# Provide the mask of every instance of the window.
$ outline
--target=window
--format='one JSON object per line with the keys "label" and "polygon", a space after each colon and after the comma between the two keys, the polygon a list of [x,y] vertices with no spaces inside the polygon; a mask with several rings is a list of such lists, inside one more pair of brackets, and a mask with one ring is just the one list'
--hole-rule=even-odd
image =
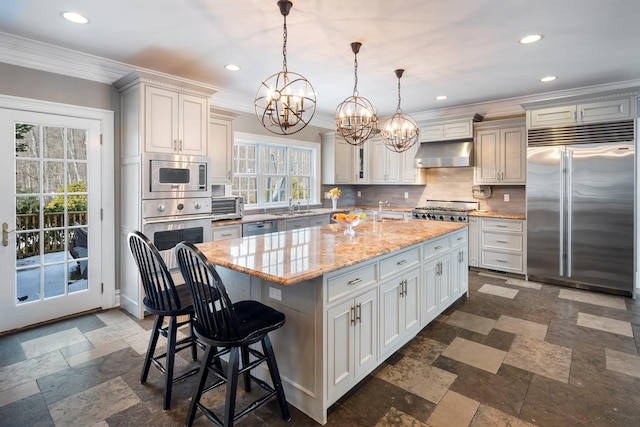
{"label": "window", "polygon": [[317,168],[316,161],[316,149],[308,143],[303,143],[294,145],[288,140],[284,143],[255,142],[236,138],[233,151],[234,171],[234,177],[232,187],[232,194],[244,197],[245,207],[266,207],[287,206],[290,198],[294,202],[304,202],[308,199],[313,199],[316,192],[312,190],[319,181],[315,176]]}

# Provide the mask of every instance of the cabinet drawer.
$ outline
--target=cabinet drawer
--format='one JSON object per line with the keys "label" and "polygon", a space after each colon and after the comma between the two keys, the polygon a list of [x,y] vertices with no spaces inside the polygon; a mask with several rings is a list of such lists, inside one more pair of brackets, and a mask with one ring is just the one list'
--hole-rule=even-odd
{"label": "cabinet drawer", "polygon": [[481,243],[483,249],[487,248],[518,251],[518,252],[522,252],[524,248],[523,245],[523,238],[522,234],[507,234],[496,232],[491,232],[483,231],[481,235]]}
{"label": "cabinet drawer", "polygon": [[504,253],[495,251],[483,250],[481,256],[481,267],[493,269],[523,273],[523,255],[520,253]]}
{"label": "cabinet drawer", "polygon": [[241,237],[242,233],[242,230],[240,226],[235,227],[212,227],[212,241],[216,241],[234,238]]}
{"label": "cabinet drawer", "polygon": [[439,255],[446,252],[450,249],[450,245],[449,236],[445,236],[428,242],[423,245],[424,259],[426,260]]}
{"label": "cabinet drawer", "polygon": [[458,231],[450,235],[450,245],[451,247],[455,247],[461,245],[466,244],[468,240],[468,234],[467,229],[459,231]]}
{"label": "cabinet drawer", "polygon": [[373,284],[377,283],[376,264],[372,263],[332,277],[327,278],[327,302],[330,303],[348,295],[348,294]]}
{"label": "cabinet drawer", "polygon": [[330,220],[329,216],[323,215],[319,215],[321,216],[311,216],[309,219],[309,226],[313,227],[316,226],[326,225],[330,224]]}
{"label": "cabinet drawer", "polygon": [[407,269],[415,266],[420,263],[419,248],[415,248],[386,258],[380,261],[380,279],[381,281],[396,274],[401,273]]}
{"label": "cabinet drawer", "polygon": [[523,232],[523,221],[515,220],[508,220],[486,219],[481,219],[481,230],[492,230],[514,232]]}

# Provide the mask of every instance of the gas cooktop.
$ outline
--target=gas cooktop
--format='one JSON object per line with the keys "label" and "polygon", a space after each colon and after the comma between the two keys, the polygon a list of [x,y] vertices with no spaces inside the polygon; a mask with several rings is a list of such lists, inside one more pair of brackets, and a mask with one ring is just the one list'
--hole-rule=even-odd
{"label": "gas cooktop", "polygon": [[415,207],[412,211],[412,217],[416,219],[464,222],[468,222],[468,212],[478,209],[478,202],[454,201],[427,200],[424,206]]}

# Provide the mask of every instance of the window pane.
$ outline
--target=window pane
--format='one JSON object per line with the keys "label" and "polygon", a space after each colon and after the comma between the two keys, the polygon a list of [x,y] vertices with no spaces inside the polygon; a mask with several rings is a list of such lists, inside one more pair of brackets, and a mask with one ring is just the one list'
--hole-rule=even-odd
{"label": "window pane", "polygon": [[40,181],[39,177],[40,171],[40,162],[38,161],[16,159],[16,194],[35,193],[40,193]]}
{"label": "window pane", "polygon": [[85,129],[72,129],[67,129],[68,143],[68,149],[67,158],[70,160],[87,160],[87,137]]}
{"label": "window pane", "polygon": [[40,127],[36,125],[20,123],[15,124],[15,136],[16,140],[15,143],[16,157],[23,158],[25,157],[36,158],[40,156],[40,152],[39,137]]}
{"label": "window pane", "polygon": [[60,159],[64,159],[64,128],[59,127],[43,126],[44,133],[43,138],[43,158]]}
{"label": "window pane", "polygon": [[65,182],[64,181],[64,162],[58,161],[43,161],[43,192],[50,193],[63,190]]}

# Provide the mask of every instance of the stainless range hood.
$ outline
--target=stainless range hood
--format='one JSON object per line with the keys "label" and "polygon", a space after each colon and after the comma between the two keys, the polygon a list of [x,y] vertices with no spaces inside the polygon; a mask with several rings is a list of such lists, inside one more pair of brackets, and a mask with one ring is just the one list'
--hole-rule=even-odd
{"label": "stainless range hood", "polygon": [[421,143],[415,158],[415,166],[418,168],[457,167],[465,167],[473,165],[473,139],[465,139],[461,140],[425,142]]}

